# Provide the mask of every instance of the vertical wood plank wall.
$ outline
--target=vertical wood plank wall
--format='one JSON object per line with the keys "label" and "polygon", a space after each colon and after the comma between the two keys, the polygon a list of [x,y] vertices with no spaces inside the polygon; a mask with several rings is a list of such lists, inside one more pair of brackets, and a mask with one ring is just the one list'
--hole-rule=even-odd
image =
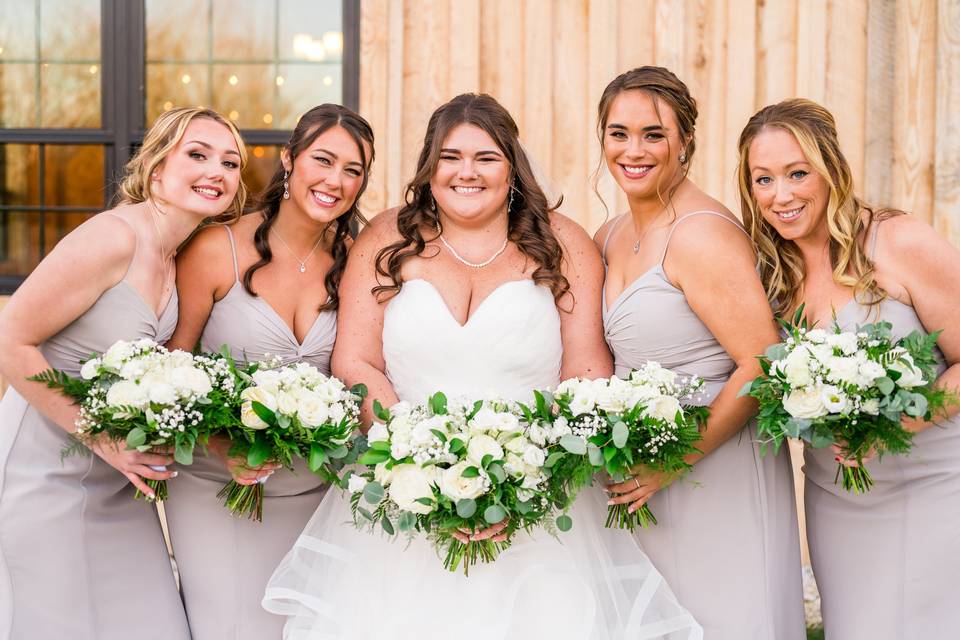
{"label": "vertical wood plank wall", "polygon": [[[734,178],[737,136],[751,114],[764,105],[795,95],[817,100],[833,111],[860,192],[871,202],[904,208],[931,222],[943,234],[960,245],[960,0],[361,0],[361,110],[377,132],[378,158],[363,208],[371,214],[402,202],[404,181],[411,177],[430,112],[461,91],[486,91],[502,102],[517,119],[523,140],[556,191],[564,193],[564,211],[593,232],[608,214],[590,184],[600,156],[595,130],[595,107],[603,87],[619,72],[644,64],[666,65],[687,82],[699,103],[698,146],[691,174],[698,183],[737,212]],[[626,203],[603,168],[596,186],[613,213],[623,211]]]}

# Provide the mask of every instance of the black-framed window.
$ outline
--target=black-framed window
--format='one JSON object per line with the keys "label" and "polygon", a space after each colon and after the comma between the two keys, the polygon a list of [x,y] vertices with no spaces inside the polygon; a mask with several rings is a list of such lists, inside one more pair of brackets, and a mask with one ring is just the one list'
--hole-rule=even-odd
{"label": "black-framed window", "polygon": [[252,160],[243,178],[254,193],[271,176],[279,150],[299,116],[313,105],[332,100],[357,109],[359,98],[359,0],[19,0],[0,3],[0,294],[12,292],[58,240],[84,220],[110,205],[120,171],[142,139],[146,125],[164,110],[179,106],[210,106],[232,119],[242,130]]}

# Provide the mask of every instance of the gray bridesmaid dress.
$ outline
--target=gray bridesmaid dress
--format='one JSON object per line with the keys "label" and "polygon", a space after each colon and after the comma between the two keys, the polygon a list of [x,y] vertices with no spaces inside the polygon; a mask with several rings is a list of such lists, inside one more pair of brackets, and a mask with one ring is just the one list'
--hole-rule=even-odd
{"label": "gray bridesmaid dress", "polygon": [[[655,494],[648,504],[660,523],[636,532],[635,536],[685,608],[702,624],[707,640],[804,640],[805,634],[799,542],[792,475],[786,449],[778,455],[759,456],[753,422],[696,464],[688,475]],[[608,307],[604,290],[603,315],[606,339],[614,355],[616,375],[624,376],[647,361],[655,361],[681,374],[696,375],[706,380],[701,403],[710,404],[723,387],[736,365],[690,307],[683,293],[669,282],[662,266],[674,228],[693,215],[713,215],[737,224],[725,216],[711,211],[697,211],[680,217],[671,228],[659,263],[634,281]],[[619,220],[606,238],[612,237]]]}
{"label": "gray bridesmaid dress", "polygon": [[[11,386],[0,403],[0,639],[5,640],[127,640],[131,639],[188,640],[190,636],[154,505],[133,499],[134,489],[125,476],[95,455],[60,458],[61,449],[69,442],[66,432],[36,410]],[[39,346],[50,366],[79,377],[81,361],[108,349],[115,341],[150,338],[162,343],[170,338],[177,321],[176,292],[158,318],[134,287],[124,280],[103,293],[84,314]]]}
{"label": "gray bridesmaid dress", "polygon": [[[327,486],[300,461],[293,472],[283,469],[276,471],[264,485],[263,523],[234,516],[220,503],[217,493],[231,478],[221,461],[198,453],[192,466],[180,468],[176,482],[169,483],[170,498],[165,505],[171,540],[181,580],[183,596],[193,640],[257,640],[281,637],[284,619],[266,612],[260,604],[268,579],[293,544],[322,499]],[[336,314],[332,311],[322,311],[300,345],[290,328],[264,299],[248,294],[240,279],[233,236],[229,227],[225,227],[233,258],[235,282],[226,295],[215,303],[201,337],[202,350],[215,353],[226,343],[239,363],[264,359],[267,355],[280,357],[285,364],[303,361],[315,366],[329,376],[329,364],[336,333]]]}
{"label": "gray bridesmaid dress", "polygon": [[[827,640],[945,640],[960,637],[960,482],[960,415],[916,435],[910,454],[888,456],[865,463],[876,484],[866,495],[854,495],[833,482],[837,466],[832,449],[805,449],[805,501],[808,545],[820,594],[825,633]],[[837,321],[844,330],[853,330],[859,325],[884,320],[892,324],[894,336],[901,337],[915,330],[932,331],[943,327],[923,327],[912,306],[889,298],[872,308],[852,300],[837,312]],[[873,254],[879,222],[873,228],[869,254]],[[947,367],[940,365],[938,375]]]}

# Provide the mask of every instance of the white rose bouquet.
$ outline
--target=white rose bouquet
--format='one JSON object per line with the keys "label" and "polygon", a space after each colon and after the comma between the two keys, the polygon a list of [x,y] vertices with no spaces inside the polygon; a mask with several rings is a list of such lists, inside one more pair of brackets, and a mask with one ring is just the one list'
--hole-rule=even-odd
{"label": "white rose bouquet", "polygon": [[[216,432],[231,438],[230,456],[244,456],[249,467],[256,467],[268,461],[276,461],[290,470],[295,456],[304,459],[310,470],[331,483],[340,484],[338,469],[351,460],[351,437],[359,424],[359,406],[367,390],[362,384],[349,389],[338,379],[326,376],[313,366],[302,362],[280,368],[278,363],[255,363],[238,368],[225,347],[219,355],[212,357],[224,363],[235,374],[225,414],[218,418]],[[235,515],[248,517],[259,522],[263,517],[263,484],[241,485],[231,479],[217,495]]]}
{"label": "white rose bouquet", "polygon": [[[540,525],[552,531],[555,506],[549,498],[549,480],[545,469],[546,447],[530,438],[518,405],[492,400],[470,402],[448,399],[438,392],[426,404],[416,405],[400,402],[387,411],[376,401],[373,409],[382,423],[375,423],[366,435],[368,449],[360,458],[361,470],[348,478],[352,509],[357,527],[379,525],[388,534],[421,532],[427,534],[442,553],[444,568],[454,572],[462,565],[465,576],[478,561],[493,562],[519,529],[529,530]],[[508,519],[505,542],[489,540],[462,542],[452,535],[459,530],[479,530]],[[567,531],[572,524],[569,517],[561,514],[555,521],[555,528]]]}
{"label": "white rose bouquet", "polygon": [[791,323],[780,321],[788,336],[784,342],[770,347],[760,359],[763,374],[743,387],[740,394],[755,397],[760,405],[757,430],[763,452],[770,444],[777,451],[786,437],[800,438],[816,448],[839,444],[847,458],[857,461],[857,466],[838,465],[837,480],[842,473],[844,489],[857,493],[867,492],[874,482],[863,462],[863,456],[905,453],[912,447],[912,433],[902,425],[903,416],[930,419],[952,401],[945,391],[934,388],[937,332],[929,335],[916,331],[898,341],[892,336],[890,323],[882,322],[861,326],[854,332],[842,332],[836,324],[831,331],[807,327],[800,307]]}
{"label": "white rose bouquet", "polygon": [[[573,378],[561,382],[554,394],[537,392],[536,418],[545,423],[552,423],[551,437],[558,438],[558,444],[546,461],[554,484],[563,487],[563,492],[572,497],[582,486],[590,483],[594,474],[603,470],[618,481],[630,475],[640,467],[677,476],[691,468],[685,457],[698,451],[695,445],[700,439],[700,428],[710,412],[705,406],[684,406],[684,400],[693,397],[703,385],[699,379],[682,377],[652,361],[631,372],[627,380],[616,377],[592,380]],[[637,526],[645,527],[658,522],[646,504],[631,514],[626,503],[609,506],[606,526],[633,530]]]}
{"label": "white rose bouquet", "polygon": [[[216,410],[224,381],[232,379],[229,370],[209,360],[199,359],[184,351],[169,351],[148,338],[135,341],[118,341],[100,356],[95,356],[83,363],[80,378],[72,378],[61,371],[51,369],[29,378],[61,391],[81,404],[74,439],[80,444],[89,445],[96,439],[102,437],[125,442],[127,448],[146,451],[156,447],[172,448],[175,460],[181,464],[192,464],[194,447],[205,444],[210,433],[208,415]],[[147,479],[146,483],[154,490],[157,501],[167,498],[166,482]],[[66,456],[86,449],[69,446],[62,454]],[[135,498],[143,497],[138,489]]]}

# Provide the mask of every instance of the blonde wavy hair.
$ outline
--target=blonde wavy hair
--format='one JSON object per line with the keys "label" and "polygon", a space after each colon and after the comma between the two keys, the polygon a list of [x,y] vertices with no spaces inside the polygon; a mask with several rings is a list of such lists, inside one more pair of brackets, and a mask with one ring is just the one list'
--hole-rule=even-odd
{"label": "blonde wavy hair", "polygon": [[[237,144],[240,155],[240,171],[247,165],[248,157],[242,137],[234,124],[212,109],[196,107],[197,108],[175,108],[161,114],[147,132],[139,150],[126,164],[125,173],[118,187],[118,203],[140,203],[152,198],[151,176],[181,140],[189,124],[195,119],[204,118],[212,120],[225,126],[232,134]],[[222,215],[214,217],[218,221],[229,221],[238,219],[244,209],[247,193],[243,180],[239,180],[237,192],[230,207]]]}
{"label": "blonde wavy hair", "polygon": [[861,303],[876,305],[888,296],[876,282],[874,265],[865,248],[866,231],[874,222],[899,212],[888,210],[876,211],[855,195],[850,167],[840,148],[834,117],[828,110],[813,101],[797,98],[764,107],[750,118],[739,139],[737,176],[743,221],[758,251],[758,270],[774,313],[782,318],[798,307],[802,299],[805,270],[802,255],[794,242],[783,238],[764,218],[753,194],[750,170],[749,148],[754,139],[766,128],[776,128],[790,133],[797,141],[806,159],[830,187],[826,218],[829,235],[829,250],[834,282],[854,289],[854,297]]}

